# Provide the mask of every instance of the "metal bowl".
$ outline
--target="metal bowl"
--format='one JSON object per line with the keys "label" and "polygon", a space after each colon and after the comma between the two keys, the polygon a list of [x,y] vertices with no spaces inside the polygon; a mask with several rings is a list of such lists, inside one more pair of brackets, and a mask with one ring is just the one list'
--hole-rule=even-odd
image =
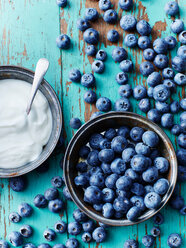
{"label": "metal bowl", "polygon": [[[50,155],[54,149],[58,141],[61,132],[62,124],[62,116],[60,104],[58,99],[53,89],[46,80],[43,79],[43,80],[39,88],[40,92],[41,91],[48,101],[51,110],[53,123],[52,132],[48,142],[43,149],[42,153],[40,155],[37,159],[18,168],[12,169],[4,169],[0,168],[0,178],[5,178],[18,176],[29,172],[33,170],[42,164]],[[33,83],[34,72],[24,68],[15,66],[0,66],[0,80],[7,79],[16,79],[25,81],[31,84]]]}
{"label": "metal bowl", "polygon": [[[133,225],[144,221],[150,218],[162,209],[165,205],[171,196],[173,192],[176,183],[177,175],[177,161],[175,152],[173,146],[171,142],[167,136],[159,126],[143,117],[137,114],[128,112],[124,113],[120,112],[109,112],[109,113],[101,115],[89,121],[82,126],[75,134],[71,140],[66,151],[63,167],[64,175],[66,184],[72,198],[76,205],[87,215],[91,218],[99,222],[114,226],[124,226]],[[170,164],[170,169],[167,177],[170,183],[169,188],[167,192],[164,196],[158,209],[154,210],[149,210],[145,212],[138,218],[136,222],[132,222],[126,219],[108,219],[103,217],[101,213],[94,210],[88,203],[84,202],[83,197],[83,190],[77,187],[74,182],[74,178],[77,176],[76,165],[78,161],[79,157],[79,150],[81,146],[87,144],[89,137],[94,133],[102,132],[111,127],[117,128],[123,125],[127,125],[131,127],[138,126],[143,128],[146,130],[151,130],[155,132],[159,135],[160,141],[159,148],[163,156],[169,160]]]}

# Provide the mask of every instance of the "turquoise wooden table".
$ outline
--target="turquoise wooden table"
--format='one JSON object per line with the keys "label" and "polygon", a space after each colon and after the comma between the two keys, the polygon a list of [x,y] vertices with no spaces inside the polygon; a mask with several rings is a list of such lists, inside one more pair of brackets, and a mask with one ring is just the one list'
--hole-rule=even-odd
{"label": "turquoise wooden table", "polygon": [[[71,68],[78,68],[83,72],[91,72],[91,64],[94,60],[85,55],[85,49],[86,45],[82,38],[82,33],[76,30],[76,22],[79,16],[83,16],[86,7],[96,7],[98,10],[98,1],[90,0],[69,0],[69,5],[65,8],[60,10],[55,3],[55,0],[0,0],[0,65],[19,65],[34,70],[37,60],[42,57],[46,57],[50,62],[50,67],[46,77],[55,90],[62,104],[64,125],[64,136],[68,142],[74,133],[69,126],[69,120],[73,117],[78,117],[84,122],[89,120],[91,114],[97,110],[95,106],[86,104],[83,100],[83,94],[87,90],[78,84],[71,83],[68,78],[68,73]],[[26,223],[31,225],[34,230],[33,237],[27,240],[37,245],[45,241],[43,237],[43,232],[47,227],[52,228],[55,222],[61,218],[67,222],[72,221],[72,212],[76,207],[74,203],[70,202],[67,203],[67,209],[63,215],[57,215],[50,212],[46,209],[43,210],[35,209],[32,217],[23,219],[19,224],[13,224],[8,221],[9,212],[17,210],[18,204],[24,201],[30,203],[33,207],[33,199],[36,194],[44,192],[46,188],[50,187],[50,179],[56,175],[62,175],[62,170],[59,165],[62,154],[55,154],[50,157],[50,168],[46,173],[40,174],[34,171],[27,175],[28,181],[27,189],[23,192],[17,193],[12,191],[9,186],[9,181],[6,179],[0,179],[0,238],[8,238],[8,234],[14,230],[19,230],[20,226]],[[111,59],[111,52],[114,46],[106,38],[106,34],[109,29],[113,28],[113,25],[105,24],[100,18],[99,23],[92,24],[101,34],[101,41],[99,47],[104,48],[108,53],[108,58],[105,63],[106,69],[104,74],[100,75],[96,74],[96,86],[95,90],[98,96],[107,96],[114,102],[118,98],[118,89],[119,87],[115,81],[115,75],[119,70],[119,66]],[[153,28],[152,39],[162,36],[173,35],[170,30],[171,19],[166,16],[163,9],[167,0],[145,0],[141,1],[135,0],[135,4],[132,12],[138,19],[143,18],[149,21]],[[81,243],[81,247],[119,248],[123,246],[124,241],[129,238],[133,238],[137,239],[141,242],[142,236],[149,233],[154,221],[150,220],[141,224],[129,227],[111,227],[108,231],[109,234],[106,242],[99,245],[94,243],[88,244]],[[180,215],[177,211],[172,210],[168,205],[161,211],[165,218],[165,223],[161,226],[162,234],[160,238],[156,240],[155,247],[163,248],[167,247],[166,241],[169,234],[173,232],[180,233],[184,239],[186,232],[186,222],[185,217]],[[130,75],[129,82],[132,85],[142,84],[146,86],[146,79],[139,74],[139,65],[142,60],[142,51],[135,49],[127,49],[129,57],[135,64],[136,70]],[[71,37],[72,43],[72,47],[68,50],[60,52],[55,43],[55,39],[61,32],[66,33]],[[51,246],[57,243],[65,243],[68,236],[67,234],[57,235],[55,242],[51,242]],[[184,89],[177,86],[177,93],[171,97],[178,100],[184,97]],[[186,7],[183,0],[179,0],[180,9],[180,17],[183,18],[186,11]],[[120,33],[119,47],[123,45],[123,35],[125,34],[117,24],[115,27]],[[114,7],[118,12],[120,17],[124,14],[118,6],[118,0],[112,0]],[[141,114],[134,99],[131,99],[134,112]],[[182,196],[186,193],[186,185],[182,184],[179,188]],[[166,131],[174,144],[175,148],[177,148],[176,138]],[[170,55],[171,58],[176,52],[175,50]],[[178,121],[178,115],[175,115],[175,121]],[[186,240],[182,246],[186,248]],[[140,247],[144,246],[140,243]]]}

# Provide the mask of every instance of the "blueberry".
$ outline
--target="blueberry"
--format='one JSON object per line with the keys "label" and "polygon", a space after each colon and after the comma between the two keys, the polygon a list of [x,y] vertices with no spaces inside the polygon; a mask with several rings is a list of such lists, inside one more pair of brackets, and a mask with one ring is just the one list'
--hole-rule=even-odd
{"label": "blueberry", "polygon": [[126,215],[127,219],[133,222],[136,221],[136,220],[140,215],[141,212],[139,208],[135,206],[134,206],[130,208]]}
{"label": "blueberry", "polygon": [[102,213],[105,218],[112,218],[114,214],[114,209],[112,204],[110,203],[105,203],[103,206]]}
{"label": "blueberry", "polygon": [[146,145],[141,142],[139,143],[137,143],[135,147],[135,150],[137,154],[141,154],[145,156],[148,156],[150,153],[151,152],[149,146]]}
{"label": "blueberry", "polygon": [[165,128],[171,128],[173,126],[174,122],[174,116],[173,115],[169,113],[166,113],[162,115],[161,120],[161,125]]}
{"label": "blueberry", "polygon": [[186,150],[182,148],[181,148],[179,149],[178,149],[176,153],[178,162],[181,166],[182,165],[186,164]]}
{"label": "blueberry", "polygon": [[168,46],[166,41],[164,40],[166,39],[158,38],[153,42],[153,47],[154,51],[158,54],[163,54],[167,52]]}
{"label": "blueberry", "polygon": [[127,191],[116,189],[116,195],[119,197],[123,198],[127,198],[128,199],[130,197],[131,193],[130,191]]}
{"label": "blueberry", "polygon": [[87,163],[91,166],[96,166],[100,165],[100,161],[98,157],[99,152],[96,150],[92,150],[89,154],[87,159]]}
{"label": "blueberry", "polygon": [[119,72],[116,76],[116,81],[119,85],[123,85],[127,83],[128,81],[128,75],[124,72]]}
{"label": "blueberry", "polygon": [[77,118],[71,118],[70,123],[70,127],[74,129],[79,129],[81,126],[82,125],[80,119],[76,117]]}
{"label": "blueberry", "polygon": [[16,231],[14,231],[9,234],[9,239],[11,244],[16,247],[21,246],[23,243],[23,239],[22,235],[18,232]]}
{"label": "blueberry", "polygon": [[63,196],[64,196],[66,200],[72,201],[71,196],[69,192],[67,187],[65,186],[63,189]]}
{"label": "blueberry", "polygon": [[140,49],[144,50],[150,47],[151,43],[151,41],[149,37],[147,36],[140,36],[138,40],[138,44],[139,48],[142,48]]}
{"label": "blueberry", "polygon": [[56,2],[58,6],[63,8],[67,6],[67,0],[56,0]]}
{"label": "blueberry", "polygon": [[40,194],[39,194],[35,196],[34,201],[34,205],[38,208],[45,208],[48,204],[47,200],[44,195]]}
{"label": "blueberry", "polygon": [[116,11],[112,9],[107,9],[109,10],[106,10],[103,16],[104,21],[110,24],[115,24],[117,22],[118,16],[117,12]]}
{"label": "blueberry", "polygon": [[117,178],[116,184],[116,188],[120,190],[126,190],[126,191],[130,189],[132,185],[132,179],[127,177],[128,176],[121,176],[118,180]]}
{"label": "blueberry", "polygon": [[122,197],[120,196],[118,197],[114,200],[113,207],[117,213],[118,212],[127,213],[127,212],[131,206],[131,204],[129,200],[125,197]]}
{"label": "blueberry", "polygon": [[9,248],[9,246],[8,242],[4,240],[0,240],[0,247],[3,248]]}
{"label": "blueberry", "polygon": [[82,18],[79,18],[77,21],[77,28],[81,31],[85,31],[86,29],[90,28],[90,23],[86,20]]}
{"label": "blueberry", "polygon": [[92,204],[99,204],[102,200],[102,195],[103,197],[101,190],[96,186],[90,186],[85,190],[84,195],[84,201]]}
{"label": "blueberry", "polygon": [[70,238],[66,241],[65,246],[66,244],[66,248],[78,248],[79,247],[79,243],[77,239],[73,238]]}
{"label": "blueberry", "polygon": [[147,93],[147,91],[145,87],[141,85],[138,85],[134,87],[133,91],[133,95],[135,99],[140,100],[146,97]]}
{"label": "blueberry", "polygon": [[107,178],[106,176],[105,183],[106,187],[109,188],[114,189],[115,188],[115,184],[119,176],[116,174],[113,174],[109,175]]}
{"label": "blueberry", "polygon": [[143,245],[147,248],[148,247],[152,247],[154,244],[155,239],[154,238],[152,235],[145,235],[142,239],[142,241]]}
{"label": "blueberry", "polygon": [[170,109],[171,113],[178,113],[180,109],[180,105],[178,101],[173,101],[170,105]]}
{"label": "blueberry", "polygon": [[102,163],[101,166],[101,168],[104,174],[110,174],[111,173],[110,164],[106,163]]}
{"label": "blueberry", "polygon": [[138,42],[138,41],[137,37],[133,34],[127,34],[124,39],[124,44],[128,47],[133,48],[137,46]]}
{"label": "blueberry", "polygon": [[38,248],[51,248],[51,246],[50,245],[46,243],[41,243],[43,244],[38,245]]}
{"label": "blueberry", "polygon": [[98,227],[93,231],[92,235],[93,239],[98,243],[101,243],[105,241],[106,237],[106,230],[102,227]]}
{"label": "blueberry", "polygon": [[[86,159],[90,151],[90,148],[87,146],[82,146],[79,151],[79,156],[82,158]],[[80,172],[84,172],[86,171],[81,171],[81,170],[79,166],[77,167],[76,165],[77,170],[79,170]]]}
{"label": "blueberry", "polygon": [[177,14],[178,14],[179,10],[179,7],[177,2],[173,1],[170,1],[166,3],[164,9],[167,15],[174,16]]}
{"label": "blueberry", "polygon": [[99,149],[100,145],[100,143],[103,139],[103,136],[101,134],[97,133],[93,134],[92,134],[89,140],[89,144],[92,149]]}
{"label": "blueberry", "polygon": [[96,102],[96,107],[99,111],[106,112],[110,111],[111,109],[111,102],[109,98],[105,97],[100,97]]}
{"label": "blueberry", "polygon": [[133,0],[119,0],[119,7],[124,10],[127,11],[131,9],[133,5]]}
{"label": "blueberry", "polygon": [[184,45],[183,45],[179,47],[177,51],[177,56],[182,57],[184,59],[186,59],[186,46]]}
{"label": "blueberry", "polygon": [[175,19],[172,23],[170,27],[172,32],[178,34],[184,30],[184,24],[182,20],[180,19]]}
{"label": "blueberry", "polygon": [[33,230],[31,226],[27,225],[23,225],[20,229],[20,233],[23,237],[28,238],[32,236],[33,232]]}
{"label": "blueberry", "polygon": [[125,85],[120,86],[118,91],[119,95],[123,98],[127,98],[131,96],[133,91],[132,92],[132,88],[131,85],[127,84]]}
{"label": "blueberry", "polygon": [[115,47],[112,52],[112,57],[115,62],[121,62],[121,61],[126,59],[127,57],[127,53],[125,49],[121,47]]}
{"label": "blueberry", "polygon": [[91,233],[87,232],[85,232],[83,233],[81,238],[83,242],[88,243],[92,240],[92,236]]}
{"label": "blueberry", "polygon": [[174,78],[175,83],[180,86],[185,85],[186,85],[186,76],[185,75],[181,73],[177,73]]}
{"label": "blueberry", "polygon": [[120,23],[120,25],[122,29],[126,31],[130,31],[135,30],[137,22],[136,18],[134,16],[130,15],[125,15],[121,18]]}
{"label": "blueberry", "polygon": [[99,50],[96,55],[96,59],[98,60],[105,61],[107,57],[107,53],[103,50]]}
{"label": "blueberry", "polygon": [[154,67],[152,63],[148,61],[144,61],[146,62],[142,62],[140,65],[140,73],[144,76],[148,76],[154,71]]}
{"label": "blueberry", "polygon": [[[30,243],[26,243],[28,244],[24,244],[23,247],[24,248],[37,248],[34,244]],[[63,247],[61,247],[61,248],[65,248]],[[60,247],[59,247],[59,248],[60,248]]]}
{"label": "blueberry", "polygon": [[63,221],[59,220],[61,221],[57,221],[54,226],[54,228],[56,232],[61,234],[66,232],[67,228],[67,224]]}
{"label": "blueberry", "polygon": [[143,185],[138,183],[133,183],[131,188],[131,192],[135,195],[139,196],[144,195],[145,191]]}
{"label": "blueberry", "polygon": [[162,72],[162,76],[166,79],[173,79],[175,75],[174,70],[173,72],[172,68],[168,67],[166,68],[164,68]]}
{"label": "blueberry", "polygon": [[166,173],[168,171],[169,167],[169,162],[166,158],[162,157],[156,157],[154,160],[154,165],[158,170],[160,173]]}
{"label": "blueberry", "polygon": [[64,202],[60,199],[56,199],[54,200],[50,200],[48,206],[48,207],[51,212],[58,213],[62,212],[64,210],[65,206]]}
{"label": "blueberry", "polygon": [[30,217],[32,214],[33,210],[31,206],[27,203],[21,203],[18,207],[18,212],[21,217]]}
{"label": "blueberry", "polygon": [[52,247],[55,248],[66,248],[66,246],[62,244],[56,244]]}
{"label": "blueberry", "polygon": [[70,46],[71,42],[69,36],[65,34],[63,34],[59,35],[56,39],[56,43],[58,48],[63,49],[68,49]]}
{"label": "blueberry", "polygon": [[92,64],[92,69],[95,73],[99,73],[100,74],[104,72],[105,67],[104,63],[100,60],[95,60]]}
{"label": "blueberry", "polygon": [[124,97],[121,99],[116,100],[114,107],[115,110],[118,111],[129,111],[131,107],[130,101],[126,98]]}
{"label": "blueberry", "polygon": [[180,107],[184,110],[186,111],[186,98],[182,98],[184,99],[181,99],[180,103]]}
{"label": "blueberry", "polygon": [[162,82],[162,80],[161,76],[159,72],[152,72],[147,78],[147,82],[149,86],[155,87],[156,86]]}
{"label": "blueberry", "polygon": [[113,161],[112,161],[111,165],[111,169],[113,173],[119,174],[119,175],[124,173],[126,170],[126,163],[124,162],[125,161],[119,158],[117,158]]}
{"label": "blueberry", "polygon": [[150,232],[151,232],[151,233],[153,237],[157,237],[160,236],[160,232],[161,234],[160,229],[159,227],[153,227]]}
{"label": "blueberry", "polygon": [[110,30],[109,30],[107,34],[107,38],[110,42],[117,43],[119,40],[119,33],[114,29]]}
{"label": "blueberry", "polygon": [[172,93],[176,92],[176,85],[172,79],[165,79],[164,78],[163,83],[170,91]]}
{"label": "blueberry", "polygon": [[179,167],[178,165],[178,182],[185,182],[186,180],[186,167],[180,165]]}
{"label": "blueberry", "polygon": [[99,8],[104,11],[105,11],[111,8],[111,4],[110,0],[99,0]]}
{"label": "blueberry", "polygon": [[124,246],[124,248],[138,248],[139,246],[138,241],[137,241],[133,239],[128,239],[130,240],[125,241]]}
{"label": "blueberry", "polygon": [[26,178],[23,176],[18,176],[20,177],[16,177],[10,178],[10,186],[13,191],[20,192],[25,190],[27,183]]}
{"label": "blueberry", "polygon": [[180,42],[185,45],[186,45],[186,31],[185,30],[183,31],[179,34],[179,38],[178,36]]}
{"label": "blueberry", "polygon": [[109,140],[105,138],[106,139],[102,139],[100,142],[99,147],[101,150],[106,149],[110,149],[111,147],[111,141],[109,141]]}
{"label": "blueberry", "polygon": [[186,214],[186,205],[184,205],[180,210],[180,214],[185,216]]}
{"label": "blueberry", "polygon": [[[145,60],[149,61],[153,61],[155,57],[155,53],[153,49],[149,48],[145,48],[143,52],[143,56]],[[145,35],[144,37],[146,37]],[[139,43],[139,40],[138,41]]]}
{"label": "blueberry", "polygon": [[99,39],[99,35],[98,31],[92,28],[87,28],[89,29],[86,29],[83,35],[84,40],[86,43],[94,45],[98,43]]}
{"label": "blueberry", "polygon": [[142,136],[144,132],[143,128],[139,127],[133,127],[130,132],[130,138],[135,142],[137,142],[141,141],[142,137]]}
{"label": "blueberry", "polygon": [[166,55],[162,54],[159,54],[155,56],[154,61],[154,65],[159,69],[163,69],[167,67],[168,65],[168,57]]}
{"label": "blueberry", "polygon": [[148,119],[156,123],[160,122],[161,116],[160,112],[156,109],[150,109],[147,113],[147,115]]}
{"label": "blueberry", "polygon": [[114,157],[114,153],[113,149],[104,149],[100,151],[98,155],[98,157],[101,162],[108,163],[113,161]]}
{"label": "blueberry", "polygon": [[134,207],[135,206],[138,207],[142,213],[144,211],[146,207],[144,203],[144,200],[142,196],[138,196],[134,195],[136,196],[131,197],[130,201]]}
{"label": "blueberry", "polygon": [[184,112],[180,114],[180,122],[186,121],[186,111],[184,111]]}
{"label": "blueberry", "polygon": [[94,8],[87,8],[85,11],[85,20],[88,21],[94,21],[98,19],[99,15],[96,9]]}
{"label": "blueberry", "polygon": [[92,233],[95,228],[95,224],[93,220],[89,219],[91,220],[88,220],[82,224],[82,229],[83,227],[84,232],[88,232]]}
{"label": "blueberry", "polygon": [[106,204],[108,202],[109,203],[113,202],[115,196],[115,192],[113,190],[109,188],[105,188],[102,190],[103,196],[103,200]]}
{"label": "blueberry", "polygon": [[58,176],[56,176],[52,178],[51,183],[52,184],[54,188],[61,188],[64,183],[63,182],[62,177]]}
{"label": "blueberry", "polygon": [[160,195],[164,195],[167,191],[169,187],[169,183],[167,179],[163,178],[162,178],[158,180],[157,180],[155,184],[154,185],[154,191]]}
{"label": "blueberry", "polygon": [[69,73],[69,79],[74,82],[80,82],[81,78],[81,74],[79,70],[77,69],[72,69]]}
{"label": "blueberry", "polygon": [[17,223],[21,221],[21,216],[16,212],[12,212],[11,214],[10,212],[9,218],[10,222],[15,223]]}
{"label": "blueberry", "polygon": [[133,181],[137,181],[139,178],[139,176],[133,169],[129,168],[125,171],[125,174],[124,175],[132,179]]}
{"label": "blueberry", "polygon": [[128,138],[130,134],[130,128],[127,126],[122,126],[118,128],[117,134],[118,136],[122,136],[126,138]]}
{"label": "blueberry", "polygon": [[57,189],[55,188],[50,188],[46,190],[44,194],[45,197],[48,201],[56,199],[59,195],[59,193]]}
{"label": "blueberry", "polygon": [[168,36],[164,38],[165,42],[167,43],[168,49],[169,50],[171,50],[175,48],[177,44],[177,40],[172,36]]}
{"label": "blueberry", "polygon": [[90,180],[90,185],[92,186],[96,186],[100,188],[103,188],[105,184],[104,181],[104,177],[102,173],[95,173],[91,175]]}
{"label": "blueberry", "polygon": [[170,91],[165,85],[161,84],[156,86],[155,85],[153,92],[153,96],[156,101],[165,102],[170,96]]}
{"label": "blueberry", "polygon": [[171,132],[172,134],[177,136],[181,133],[182,129],[180,125],[174,124],[176,125],[173,125],[172,129],[171,127]]}
{"label": "blueberry", "polygon": [[76,221],[72,222],[71,221],[68,225],[68,233],[72,235],[77,235],[81,233],[82,229],[82,225]]}
{"label": "blueberry", "polygon": [[102,212],[103,204],[93,204],[93,207],[96,211],[101,212]]}
{"label": "blueberry", "polygon": [[131,72],[133,69],[133,62],[130,60],[127,59],[120,62],[120,68],[123,72],[128,73],[126,72]]}
{"label": "blueberry", "polygon": [[122,152],[126,146],[127,145],[127,141],[125,137],[121,136],[118,136],[114,137],[111,143],[111,147],[114,151],[114,152],[118,153],[122,153]]}
{"label": "blueberry", "polygon": [[95,56],[97,52],[97,48],[93,45],[88,45],[85,49],[85,53],[89,56]]}
{"label": "blueberry", "polygon": [[160,203],[161,203],[161,199],[160,195],[155,192],[151,192],[147,194],[144,199],[145,206],[150,209],[157,209],[155,208],[159,207]]}
{"label": "blueberry", "polygon": [[176,248],[181,246],[182,242],[182,239],[180,235],[176,233],[173,233],[169,235],[167,241],[168,246],[172,248]]}
{"label": "blueberry", "polygon": [[75,185],[78,186],[87,187],[89,184],[89,180],[88,176],[81,174],[77,176],[76,176],[74,180]]}
{"label": "blueberry", "polygon": [[149,98],[153,98],[153,87],[149,87],[147,90],[147,94]]}
{"label": "blueberry", "polygon": [[83,76],[81,78],[81,83],[84,87],[89,88],[94,87],[95,83],[95,78],[93,74],[91,73],[85,73],[87,74],[83,74]]}
{"label": "blueberry", "polygon": [[176,141],[178,141],[178,145],[183,148],[186,149],[186,134],[182,133],[178,136],[178,140]]}
{"label": "blueberry", "polygon": [[158,178],[158,169],[155,167],[150,167],[145,171],[143,172],[142,177],[144,181],[148,183],[152,183],[156,181]]}
{"label": "blueberry", "polygon": [[151,107],[150,102],[151,101],[147,98],[142,98],[144,99],[141,99],[138,105],[140,110],[145,113],[149,111]]}
{"label": "blueberry", "polygon": [[150,35],[152,28],[151,28],[149,23],[148,22],[144,20],[141,20],[137,22],[136,27],[138,33],[143,36],[147,36]]}
{"label": "blueberry", "polygon": [[153,218],[153,220],[154,224],[159,225],[163,224],[164,220],[164,218],[162,214],[161,213],[157,213]]}
{"label": "blueberry", "polygon": [[184,59],[182,57],[176,56],[172,59],[172,65],[173,69],[174,69],[179,72],[184,72],[185,70],[186,63]]}

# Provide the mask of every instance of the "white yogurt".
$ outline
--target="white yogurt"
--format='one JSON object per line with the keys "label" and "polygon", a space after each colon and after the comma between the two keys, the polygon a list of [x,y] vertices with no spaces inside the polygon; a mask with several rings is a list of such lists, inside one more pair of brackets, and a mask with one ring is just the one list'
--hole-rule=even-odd
{"label": "white yogurt", "polygon": [[29,115],[26,114],[26,109],[31,89],[31,84],[24,81],[11,79],[7,79],[5,80],[0,80],[0,168],[16,168],[24,165],[38,158],[42,151],[44,145],[46,145],[48,141],[51,134],[52,128],[52,116],[50,108],[47,100],[43,94],[38,90],[31,109]]}

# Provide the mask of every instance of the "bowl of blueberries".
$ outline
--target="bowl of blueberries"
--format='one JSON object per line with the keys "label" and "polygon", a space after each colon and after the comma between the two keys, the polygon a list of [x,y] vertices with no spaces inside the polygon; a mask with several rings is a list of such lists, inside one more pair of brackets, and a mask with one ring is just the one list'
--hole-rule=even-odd
{"label": "bowl of blueberries", "polygon": [[114,111],[99,116],[85,123],[76,133],[71,140],[65,153],[63,168],[65,181],[72,199],[79,208],[91,218],[106,225],[119,226],[126,226],[136,224],[144,221],[150,218],[163,208],[171,196],[174,190],[177,178],[177,161],[175,152],[172,143],[162,129],[157,125],[144,117],[134,113],[128,112],[118,112]]}

